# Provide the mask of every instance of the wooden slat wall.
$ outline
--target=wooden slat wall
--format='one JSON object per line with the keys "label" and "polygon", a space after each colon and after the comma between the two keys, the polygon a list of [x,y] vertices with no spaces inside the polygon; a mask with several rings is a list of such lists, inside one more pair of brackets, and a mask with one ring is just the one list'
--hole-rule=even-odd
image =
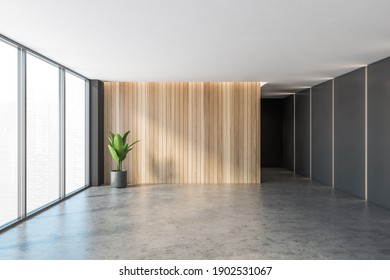
{"label": "wooden slat wall", "polygon": [[[104,120],[105,136],[110,131],[123,133],[130,129],[129,141],[140,139],[134,150],[129,153],[123,165],[128,171],[128,183],[133,184],[162,183],[260,183],[260,83],[241,82],[107,82],[104,85]],[[109,183],[110,170],[114,167],[109,151],[105,148],[105,182]],[[107,147],[107,138],[104,145]]]}

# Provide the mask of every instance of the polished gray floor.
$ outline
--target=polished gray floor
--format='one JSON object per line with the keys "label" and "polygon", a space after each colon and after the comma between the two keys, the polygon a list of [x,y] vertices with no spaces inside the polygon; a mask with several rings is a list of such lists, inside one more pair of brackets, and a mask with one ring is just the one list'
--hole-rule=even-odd
{"label": "polished gray floor", "polygon": [[281,169],[264,169],[263,174],[263,183],[259,185],[154,185],[134,186],[123,189],[112,189],[108,187],[94,187],[89,189],[0,235],[0,259],[7,259],[390,259],[390,211],[355,198]]}

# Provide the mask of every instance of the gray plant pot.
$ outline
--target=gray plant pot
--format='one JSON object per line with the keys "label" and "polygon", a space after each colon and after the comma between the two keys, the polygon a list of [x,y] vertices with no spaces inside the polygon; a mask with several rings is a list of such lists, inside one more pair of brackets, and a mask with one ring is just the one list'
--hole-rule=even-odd
{"label": "gray plant pot", "polygon": [[119,171],[111,170],[111,178],[110,183],[111,181],[111,187],[119,188],[123,188],[127,186],[127,170],[123,171]]}

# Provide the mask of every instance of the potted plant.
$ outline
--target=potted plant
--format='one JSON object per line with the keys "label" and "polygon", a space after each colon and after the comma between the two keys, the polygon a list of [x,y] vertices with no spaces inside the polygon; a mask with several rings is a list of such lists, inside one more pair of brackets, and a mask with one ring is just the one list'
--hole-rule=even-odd
{"label": "potted plant", "polygon": [[123,136],[119,134],[115,134],[110,131],[108,137],[109,141],[108,148],[110,152],[112,157],[116,164],[116,169],[111,171],[111,187],[122,188],[127,186],[127,170],[122,170],[122,163],[126,157],[128,152],[132,150],[134,145],[140,141],[140,140],[135,141],[129,145],[126,142],[127,137],[130,132],[131,131],[127,131]]}

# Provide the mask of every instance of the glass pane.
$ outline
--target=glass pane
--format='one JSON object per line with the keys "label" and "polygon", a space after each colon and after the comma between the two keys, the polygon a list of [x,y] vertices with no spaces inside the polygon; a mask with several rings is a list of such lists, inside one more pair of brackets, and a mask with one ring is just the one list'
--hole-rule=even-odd
{"label": "glass pane", "polygon": [[18,148],[17,97],[18,96],[17,67],[18,63],[17,54],[17,48],[0,41],[0,156],[0,226],[13,220],[18,217],[18,202],[17,162]]}
{"label": "glass pane", "polygon": [[28,53],[27,58],[27,98],[26,102],[27,112],[27,137],[26,141],[27,157],[27,212],[30,212],[54,200],[59,198],[59,69],[52,65]]}
{"label": "glass pane", "polygon": [[85,155],[85,113],[86,115],[85,106],[85,87],[86,85],[85,80],[66,72],[65,81],[65,136],[65,157],[66,167],[65,172],[66,176],[65,178],[66,194],[68,194],[84,186],[85,186],[85,164],[86,160]]}

